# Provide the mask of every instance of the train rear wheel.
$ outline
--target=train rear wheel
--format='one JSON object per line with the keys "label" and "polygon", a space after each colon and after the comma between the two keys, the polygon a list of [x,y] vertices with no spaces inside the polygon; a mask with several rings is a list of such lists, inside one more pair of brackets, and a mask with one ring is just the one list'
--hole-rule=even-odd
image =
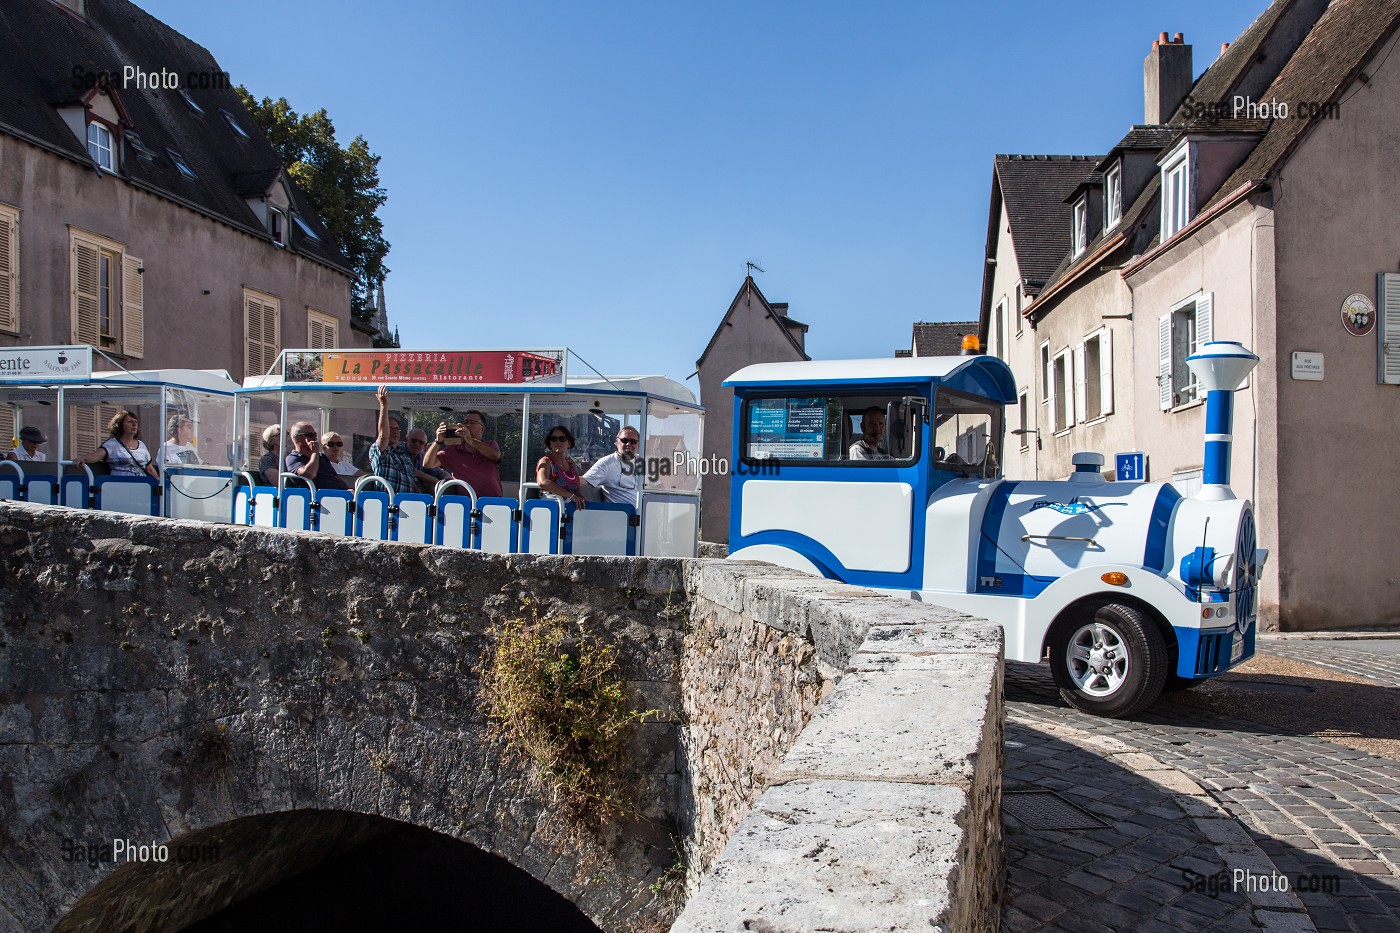
{"label": "train rear wheel", "polygon": [[1050,641],[1050,661],[1054,678],[1064,700],[1081,711],[1114,718],[1134,715],[1152,704],[1162,691],[1169,667],[1169,652],[1159,629],[1139,609],[1120,603],[1108,603],[1092,607],[1061,619],[1052,633]]}

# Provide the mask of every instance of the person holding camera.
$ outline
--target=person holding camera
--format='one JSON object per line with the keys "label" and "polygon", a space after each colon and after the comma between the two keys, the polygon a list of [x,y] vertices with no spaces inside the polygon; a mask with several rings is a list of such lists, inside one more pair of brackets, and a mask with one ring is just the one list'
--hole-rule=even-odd
{"label": "person holding camera", "polygon": [[502,455],[497,442],[484,440],[485,426],[484,414],[476,410],[470,410],[465,413],[463,422],[457,425],[439,424],[433,441],[423,453],[422,466],[424,470],[443,468],[449,471],[454,478],[464,481],[481,497],[501,497],[503,493],[499,473],[499,465]]}

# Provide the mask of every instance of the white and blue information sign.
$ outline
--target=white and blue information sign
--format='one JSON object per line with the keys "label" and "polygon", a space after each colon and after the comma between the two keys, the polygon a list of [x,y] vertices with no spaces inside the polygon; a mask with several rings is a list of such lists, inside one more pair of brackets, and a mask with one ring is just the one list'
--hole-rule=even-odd
{"label": "white and blue information sign", "polygon": [[1147,475],[1147,467],[1146,454],[1141,452],[1116,453],[1116,481],[1131,482],[1145,482]]}
{"label": "white and blue information sign", "polygon": [[826,426],[826,400],[822,398],[780,398],[753,401],[750,406],[748,432],[749,437],[748,456],[757,459],[781,458],[788,459],[818,459],[822,457]]}

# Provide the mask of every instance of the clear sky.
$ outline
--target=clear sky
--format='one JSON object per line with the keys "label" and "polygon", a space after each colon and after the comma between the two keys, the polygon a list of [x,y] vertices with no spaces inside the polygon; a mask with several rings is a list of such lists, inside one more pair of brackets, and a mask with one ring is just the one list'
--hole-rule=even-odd
{"label": "clear sky", "polygon": [[387,305],[406,347],[569,346],[608,374],[659,373],[685,380],[742,281],[747,258],[767,270],[755,276],[764,294],[810,326],[807,351],[816,358],[887,356],[909,344],[912,321],[971,320],[977,317],[993,155],[999,152],[1101,154],[1143,117],[1142,62],[1159,31],[1184,32],[1199,74],[1264,9],[1267,0],[1141,0],[1120,4],[1059,0],[947,3],[880,0],[589,0],[466,2],[425,0],[242,0],[236,3],[136,0],[142,7],[210,50],[232,78],[258,96],[286,97],[298,112],[327,108],[344,143],[361,133],[376,154],[389,200],[382,213],[390,244]]}

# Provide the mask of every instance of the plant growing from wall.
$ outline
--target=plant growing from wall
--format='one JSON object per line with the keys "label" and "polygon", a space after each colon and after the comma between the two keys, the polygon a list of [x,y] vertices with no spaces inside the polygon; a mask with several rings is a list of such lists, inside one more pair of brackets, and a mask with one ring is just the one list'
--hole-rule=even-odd
{"label": "plant growing from wall", "polygon": [[529,759],[559,801],[580,814],[613,815],[633,810],[634,795],[620,766],[630,733],[636,724],[659,711],[634,711],[628,707],[626,682],[618,669],[618,649],[563,618],[542,616],[535,604],[526,601],[524,615],[496,626],[482,660],[481,685],[483,704],[492,725],[514,751]]}

